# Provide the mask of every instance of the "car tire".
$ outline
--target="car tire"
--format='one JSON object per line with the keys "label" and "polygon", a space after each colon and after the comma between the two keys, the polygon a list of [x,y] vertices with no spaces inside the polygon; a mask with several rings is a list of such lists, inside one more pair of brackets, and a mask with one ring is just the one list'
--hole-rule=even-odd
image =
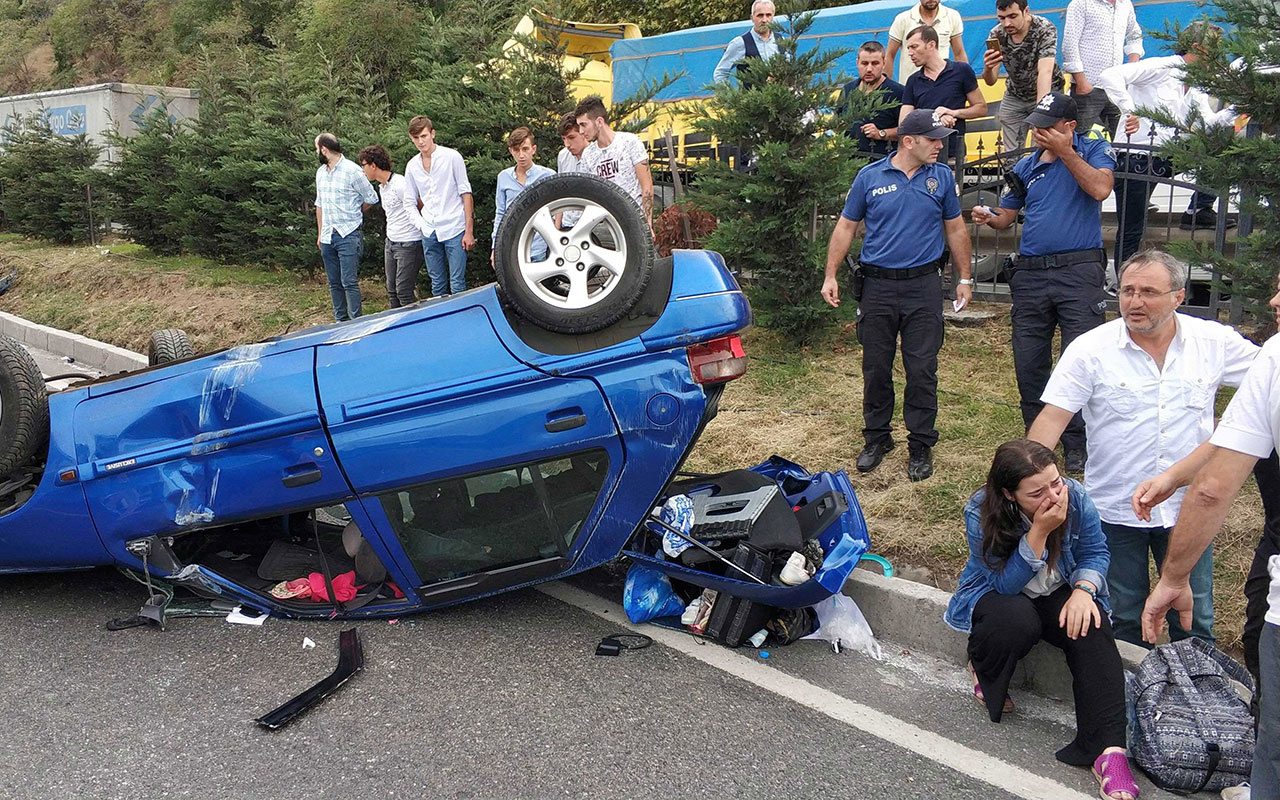
{"label": "car tire", "polygon": [[8,475],[43,453],[49,433],[49,419],[48,396],[41,370],[26,349],[12,338],[0,334],[0,476]]}
{"label": "car tire", "polygon": [[[495,237],[494,263],[499,291],[519,315],[547,330],[564,334],[582,334],[603,330],[626,316],[638,304],[653,271],[654,245],[649,226],[632,198],[613,184],[592,175],[578,173],[553,176],[540,180],[520,194],[505,215]],[[555,227],[554,218],[563,212],[575,222],[567,231]],[[533,260],[539,241],[545,241],[549,249],[544,261]]]}
{"label": "car tire", "polygon": [[178,329],[166,329],[153,332],[149,341],[147,354],[149,367],[181,360],[194,356],[193,348],[185,331]]}

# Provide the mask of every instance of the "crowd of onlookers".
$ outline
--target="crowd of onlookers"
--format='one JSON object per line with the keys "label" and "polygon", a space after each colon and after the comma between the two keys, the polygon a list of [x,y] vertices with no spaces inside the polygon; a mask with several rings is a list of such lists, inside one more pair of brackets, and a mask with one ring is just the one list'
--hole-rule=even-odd
{"label": "crowd of onlookers", "polygon": [[[433,121],[422,115],[409,120],[407,134],[419,153],[399,171],[382,143],[362,148],[354,162],[344,156],[342,144],[333,133],[320,133],[314,141],[318,162],[315,202],[318,246],[329,285],[335,318],[339,321],[360,317],[363,306],[356,271],[363,251],[363,212],[380,201],[385,216],[384,273],[391,308],[415,303],[418,275],[425,263],[433,297],[465,291],[467,253],[476,244],[473,194],[463,157],[457,150],[437,143]],[[537,147],[529,127],[518,127],[507,135],[507,145],[514,164],[498,175],[493,233],[495,245],[500,223],[516,197],[537,181],[556,173],[585,172],[615,184],[635,201],[651,225],[654,193],[646,148],[635,134],[613,130],[602,99],[592,95],[559,121],[562,144],[555,171],[536,163]],[[576,219],[572,210],[560,216],[560,224],[570,228]],[[532,258],[539,258],[536,239]]]}

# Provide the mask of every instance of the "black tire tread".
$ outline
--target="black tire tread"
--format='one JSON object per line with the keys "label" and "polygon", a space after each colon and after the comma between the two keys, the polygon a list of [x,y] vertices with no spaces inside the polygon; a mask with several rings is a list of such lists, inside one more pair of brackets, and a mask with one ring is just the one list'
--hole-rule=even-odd
{"label": "black tire tread", "polygon": [[148,348],[148,365],[153,366],[178,361],[195,356],[188,336],[183,329],[164,329],[153,332],[150,338]]}
{"label": "black tire tread", "polygon": [[40,455],[48,440],[49,428],[48,396],[42,373],[35,361],[23,346],[9,337],[0,335],[0,392],[8,388],[0,411],[0,476],[7,475]]}
{"label": "black tire tread", "polygon": [[[542,328],[558,333],[576,335],[597,332],[623,319],[641,299],[652,275],[656,248],[641,212],[629,195],[612,183],[585,173],[567,173],[540,180],[518,196],[500,224],[495,240],[495,272],[500,295],[517,314]],[[521,301],[521,289],[510,286],[521,279],[517,272],[505,269],[506,255],[516,245],[513,241],[529,212],[561,196],[574,194],[588,195],[601,192],[617,206],[634,211],[635,218],[643,229],[641,235],[628,239],[628,247],[640,247],[637,272],[620,301],[614,308],[590,308],[566,317],[552,317],[537,308],[531,308]]]}

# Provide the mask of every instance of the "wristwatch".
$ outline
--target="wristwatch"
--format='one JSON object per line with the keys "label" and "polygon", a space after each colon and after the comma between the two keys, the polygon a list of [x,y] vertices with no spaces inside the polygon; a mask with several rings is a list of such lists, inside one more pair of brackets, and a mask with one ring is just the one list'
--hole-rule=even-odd
{"label": "wristwatch", "polygon": [[877,138],[883,140],[885,136],[884,130],[877,128],[876,133]]}
{"label": "wristwatch", "polygon": [[972,286],[976,285],[975,279],[969,278],[962,278],[957,281],[961,285]]}

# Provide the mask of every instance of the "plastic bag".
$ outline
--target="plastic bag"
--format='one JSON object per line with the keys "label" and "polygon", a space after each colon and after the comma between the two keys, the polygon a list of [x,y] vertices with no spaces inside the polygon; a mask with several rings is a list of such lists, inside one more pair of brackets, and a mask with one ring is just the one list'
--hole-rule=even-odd
{"label": "plastic bag", "polygon": [[[693,526],[693,500],[686,495],[681,494],[670,497],[664,504],[659,513],[659,518],[668,525],[688,535]],[[688,541],[660,525],[648,521],[647,525],[651,531],[662,536],[662,547],[665,554],[671,558],[677,558],[685,550],[692,546]]]}
{"label": "plastic bag", "polygon": [[817,614],[819,625],[818,629],[803,639],[819,639],[831,642],[837,653],[843,648],[860,651],[876,660],[882,660],[883,656],[880,644],[876,641],[869,625],[854,601],[841,593],[837,593],[812,607]]}
{"label": "plastic bag", "polygon": [[624,590],[623,601],[624,609],[631,622],[639,624],[662,616],[681,615],[685,608],[685,604],[675,593],[667,576],[659,571],[634,563],[627,573]]}

